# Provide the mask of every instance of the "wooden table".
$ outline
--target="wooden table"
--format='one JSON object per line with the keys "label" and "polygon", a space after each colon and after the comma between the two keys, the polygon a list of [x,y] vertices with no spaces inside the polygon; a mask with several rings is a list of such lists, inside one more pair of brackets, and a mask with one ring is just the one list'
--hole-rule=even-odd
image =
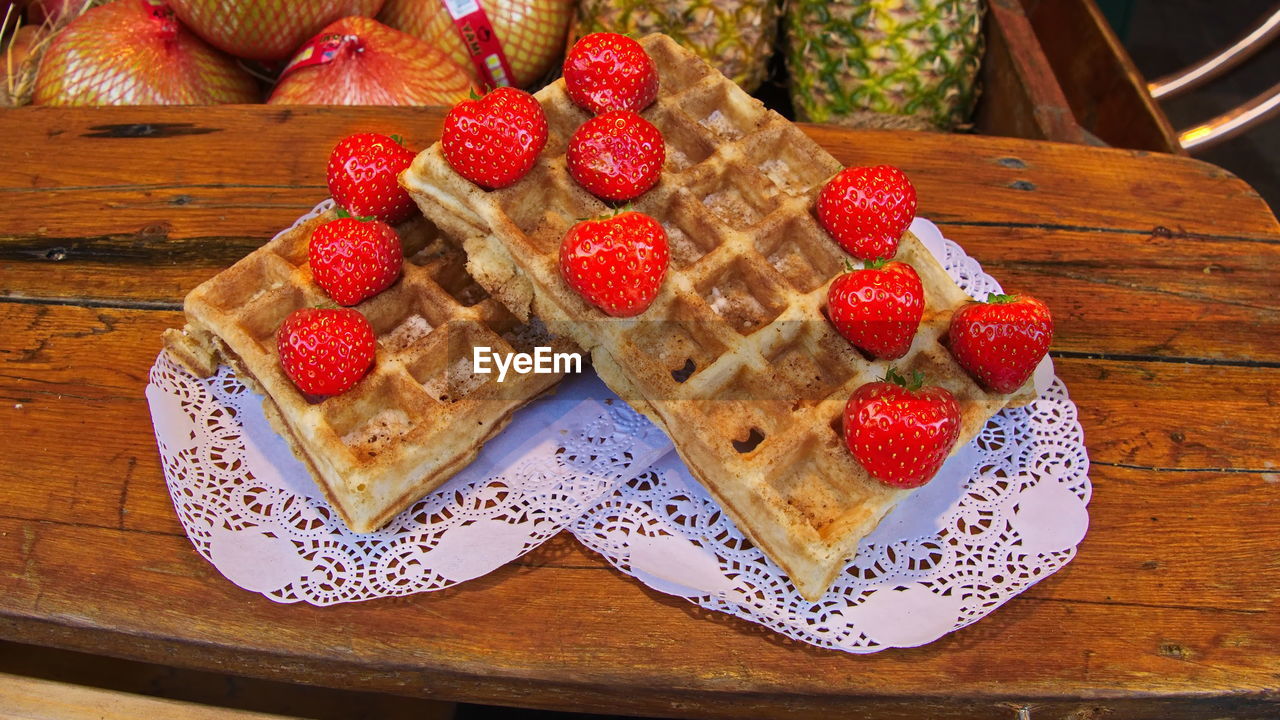
{"label": "wooden table", "polygon": [[177,522],[164,486],[142,389],[165,328],[181,324],[180,302],[186,291],[255,247],[325,196],[323,163],[335,139],[354,130],[400,131],[416,147],[435,139],[441,115],[433,110],[237,108],[206,109],[23,110],[0,113],[0,366],[0,638],[116,656],[305,683],[519,706],[702,717],[806,717],[818,711],[877,718],[1017,718],[1144,718],[1275,717],[1280,714],[1280,315],[1280,226],[1256,193],[1224,170],[1185,158],[1008,139],[807,129],[846,164],[888,162],[904,167],[920,190],[921,210],[1008,287],[1033,290],[1056,311],[1055,362],[1079,409],[1092,461],[1091,529],[1073,563],[976,624],[925,647],[859,657],[818,650],[647,589],[561,536],[518,562],[446,592],[327,608],[278,604],[232,586],[194,552]]}

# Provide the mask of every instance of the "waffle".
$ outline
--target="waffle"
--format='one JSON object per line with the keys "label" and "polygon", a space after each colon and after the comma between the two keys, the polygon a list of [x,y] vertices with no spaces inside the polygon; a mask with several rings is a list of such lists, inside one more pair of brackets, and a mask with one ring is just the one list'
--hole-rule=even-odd
{"label": "waffle", "polygon": [[306,252],[312,229],[337,216],[331,211],[288,231],[193,290],[185,299],[186,329],[166,331],[165,342],[172,355],[196,375],[209,377],[221,361],[230,365],[245,384],[263,395],[264,414],[310,471],[334,510],[354,532],[371,532],[471,462],[484,442],[506,426],[514,411],[559,380],[559,374],[510,374],[499,384],[495,375],[472,373],[472,346],[490,346],[495,352],[526,351],[536,343],[566,350],[565,344],[519,322],[466,274],[463,253],[420,217],[398,227],[406,259],[402,278],[382,293],[354,307],[368,317],[377,338],[376,362],[367,376],[343,395],[321,398],[301,393],[282,371],[276,347],[276,330],[292,310],[331,302],[313,281]]}
{"label": "waffle", "polygon": [[[566,335],[591,352],[596,370],[612,390],[667,431],[689,468],[750,539],[775,561],[807,599],[819,598],[883,516],[911,491],[889,488],[869,478],[843,445],[839,417],[856,387],[883,377],[890,363],[868,361],[824,319],[827,288],[847,257],[819,226],[811,210],[818,190],[842,165],[791,124],[665,36],[652,35],[641,41],[658,68],[661,96],[642,114],[664,133],[668,158],[659,184],[632,204],[664,224],[671,247],[671,267],[653,306],[635,318],[608,318],[569,288],[558,271],[558,247],[575,219],[603,214],[610,209],[579,187],[567,172],[564,155],[568,137],[588,116],[569,101],[561,80],[537,93],[550,125],[548,146],[529,175],[508,189],[486,192],[454,173],[436,145],[422,152],[400,179],[429,219],[464,243],[473,277],[521,318],[537,315],[553,333]],[[952,312],[969,299],[916,237],[906,234],[896,258],[915,266],[926,292],[926,314],[908,355],[892,364],[906,372],[917,370],[955,395],[962,410],[962,446],[1012,397],[987,393],[968,378],[941,343]]]}

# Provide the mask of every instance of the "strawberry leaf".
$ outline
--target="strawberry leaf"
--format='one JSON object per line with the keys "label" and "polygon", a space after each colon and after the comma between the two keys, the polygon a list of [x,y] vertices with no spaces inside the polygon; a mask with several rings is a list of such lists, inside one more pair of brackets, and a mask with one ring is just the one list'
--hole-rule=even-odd
{"label": "strawberry leaf", "polygon": [[884,379],[885,382],[893,383],[913,392],[920,389],[923,385],[924,377],[924,373],[918,370],[913,372],[912,376],[909,380],[899,373],[896,368],[891,366],[886,372]]}

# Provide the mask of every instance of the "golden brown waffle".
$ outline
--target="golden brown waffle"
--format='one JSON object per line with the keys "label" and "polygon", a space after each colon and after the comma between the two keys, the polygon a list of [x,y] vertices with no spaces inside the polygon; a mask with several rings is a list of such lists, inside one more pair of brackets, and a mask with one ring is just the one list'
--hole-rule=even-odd
{"label": "golden brown waffle", "polygon": [[[869,478],[843,445],[839,416],[855,388],[884,376],[888,363],[867,361],[823,317],[827,288],[847,257],[819,226],[811,211],[817,192],[842,166],[795,127],[666,37],[654,35],[642,40],[660,75],[660,98],[642,114],[662,131],[667,144],[668,161],[659,184],[633,204],[662,223],[670,238],[672,265],[653,306],[636,318],[610,319],[571,290],[558,271],[558,245],[576,219],[602,214],[609,209],[577,185],[566,170],[564,151],[569,136],[588,116],[569,101],[561,80],[537,93],[551,127],[547,147],[529,176],[503,190],[486,192],[457,175],[443,158],[438,144],[421,153],[400,180],[440,229],[464,241],[472,275],[522,319],[536,313],[552,332],[565,335],[591,351],[596,371],[615,392],[666,430],[690,469],[738,524],[790,577],[805,598],[819,598],[863,539],[908,491],[891,489]],[[906,371],[922,370],[930,383],[950,389],[962,407],[962,446],[1011,398],[982,391],[960,368],[940,342],[953,310],[969,300],[917,238],[908,233],[896,258],[914,265],[926,290],[926,314],[908,356],[892,364]]]}
{"label": "golden brown waffle", "polygon": [[406,259],[402,278],[384,292],[354,307],[369,319],[377,339],[377,356],[371,372],[346,394],[321,399],[301,393],[282,371],[276,347],[276,330],[292,310],[331,302],[313,281],[306,251],[312,229],[336,216],[331,210],[280,236],[192,291],[185,299],[186,329],[166,331],[166,346],[179,361],[200,376],[212,374],[220,360],[231,365],[241,380],[264,397],[264,414],[308,467],[333,508],[356,533],[373,531],[471,462],[484,442],[505,427],[514,411],[559,380],[559,374],[510,374],[499,384],[495,375],[472,373],[472,347],[489,346],[495,352],[528,351],[534,343],[568,349],[532,327],[520,323],[466,274],[463,253],[420,217],[398,227]]}

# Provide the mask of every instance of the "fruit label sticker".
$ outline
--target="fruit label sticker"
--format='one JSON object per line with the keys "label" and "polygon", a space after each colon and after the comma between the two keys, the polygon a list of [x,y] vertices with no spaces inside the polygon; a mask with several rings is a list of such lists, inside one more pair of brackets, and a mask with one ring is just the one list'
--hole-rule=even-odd
{"label": "fruit label sticker", "polygon": [[281,79],[299,68],[328,63],[334,59],[341,48],[347,43],[358,42],[358,37],[354,35],[344,35],[336,33],[331,33],[316,36],[306,43],[296,54],[280,74]]}
{"label": "fruit label sticker", "polygon": [[491,89],[511,85],[513,81],[513,74],[500,42],[479,0],[441,0],[451,17],[473,63],[483,82]]}

